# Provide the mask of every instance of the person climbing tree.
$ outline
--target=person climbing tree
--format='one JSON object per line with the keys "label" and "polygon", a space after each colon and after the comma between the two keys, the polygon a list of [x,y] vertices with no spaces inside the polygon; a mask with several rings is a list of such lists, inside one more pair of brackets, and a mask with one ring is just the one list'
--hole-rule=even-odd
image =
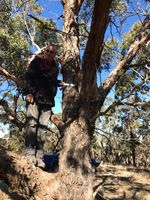
{"label": "person climbing tree", "polygon": [[61,123],[57,117],[53,117],[52,108],[55,104],[54,100],[57,90],[57,86],[59,86],[63,83],[61,81],[57,80],[59,69],[57,64],[55,60],[56,50],[56,46],[52,44],[48,44],[44,49],[42,53],[38,55],[32,60],[26,73],[26,92],[25,90],[27,104],[26,119],[25,143],[26,148],[25,155],[29,161],[33,162],[37,166],[44,167],[44,163],[42,159],[44,153],[43,151],[43,147],[45,140],[45,133],[47,129],[47,124],[49,119],[54,118],[58,122],[56,123]]}

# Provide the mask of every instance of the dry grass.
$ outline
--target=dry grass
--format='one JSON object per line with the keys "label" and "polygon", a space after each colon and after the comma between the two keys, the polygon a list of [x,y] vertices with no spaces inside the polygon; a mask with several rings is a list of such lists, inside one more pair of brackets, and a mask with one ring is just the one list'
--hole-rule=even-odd
{"label": "dry grass", "polygon": [[94,188],[97,194],[96,197],[97,200],[103,199],[110,200],[150,200],[150,169],[135,168],[131,167],[127,167],[116,165],[106,165],[106,164],[100,166],[97,173],[96,172],[95,182],[95,186]]}

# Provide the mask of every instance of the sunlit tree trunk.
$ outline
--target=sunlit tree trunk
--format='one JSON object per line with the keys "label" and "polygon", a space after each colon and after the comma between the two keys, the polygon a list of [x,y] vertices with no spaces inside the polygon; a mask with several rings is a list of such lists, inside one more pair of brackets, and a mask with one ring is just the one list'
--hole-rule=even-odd
{"label": "sunlit tree trunk", "polygon": [[63,146],[60,158],[59,168],[61,176],[60,190],[66,192],[63,192],[62,199],[84,199],[89,200],[93,199],[92,195],[93,193],[92,174],[90,162],[90,138],[89,125],[85,117],[79,115],[79,106],[81,103],[81,95],[79,91],[79,87],[78,77],[80,73],[80,69],[79,44],[79,30],[77,18],[82,2],[78,1],[63,1],[64,9],[64,20],[63,31],[69,34],[63,36],[63,56],[64,60],[62,66],[63,80],[68,83],[72,83],[78,86],[76,87],[66,87],[63,92],[63,119],[66,124],[64,132]]}
{"label": "sunlit tree trunk", "polygon": [[[94,132],[95,120],[94,116],[96,115],[100,106],[103,102],[103,98],[99,101],[98,90],[96,80],[96,62],[97,54],[100,49],[100,44],[102,44],[104,31],[102,30],[99,38],[95,37],[95,41],[96,45],[88,42],[84,57],[84,61],[82,65],[81,64],[79,54],[80,56],[79,47],[79,35],[78,14],[83,1],[63,0],[64,12],[64,20],[63,31],[69,34],[63,35],[63,59],[62,68],[63,80],[68,83],[76,84],[76,87],[68,87],[64,88],[63,93],[63,119],[66,124],[65,126],[62,150],[60,155],[59,170],[61,177],[61,181],[60,189],[63,193],[63,199],[84,200],[93,200],[93,176],[91,166],[91,160],[90,151],[91,139]],[[100,4],[97,8],[98,1],[97,2],[94,11],[95,15],[100,14],[98,11]],[[105,15],[109,7],[110,1],[107,1],[106,5],[104,8]],[[104,24],[103,28],[107,25],[104,19],[100,19],[101,24]],[[93,49],[95,54],[92,59],[89,55]],[[96,23],[94,21],[92,27],[95,32]],[[93,36],[95,33],[91,33],[91,41]],[[102,28],[98,24],[97,23],[98,29]]]}

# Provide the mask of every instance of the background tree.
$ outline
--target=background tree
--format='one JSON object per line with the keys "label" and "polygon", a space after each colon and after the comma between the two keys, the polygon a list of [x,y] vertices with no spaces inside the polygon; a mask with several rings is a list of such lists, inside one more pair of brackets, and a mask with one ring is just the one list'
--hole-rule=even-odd
{"label": "background tree", "polygon": [[[97,143],[99,143],[103,153],[99,158],[104,162],[109,162],[113,164],[134,165],[140,166],[149,165],[149,157],[146,153],[149,147],[149,144],[146,148],[145,143],[145,136],[148,140],[149,124],[149,112],[145,111],[145,105],[141,107],[142,106],[129,106],[125,104],[117,107],[109,112],[107,116],[100,117],[100,121],[97,125],[95,131],[97,138]],[[145,156],[142,152],[144,151],[141,149],[145,149]],[[141,162],[141,157],[143,158]]]}

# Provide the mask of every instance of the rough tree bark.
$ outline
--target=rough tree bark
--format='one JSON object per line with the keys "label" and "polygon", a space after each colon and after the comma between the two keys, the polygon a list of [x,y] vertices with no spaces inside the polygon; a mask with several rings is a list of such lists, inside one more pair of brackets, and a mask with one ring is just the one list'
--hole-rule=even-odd
{"label": "rough tree bark", "polygon": [[65,191],[62,199],[93,200],[93,181],[91,165],[90,146],[94,128],[94,120],[91,124],[90,119],[96,114],[98,110],[97,104],[95,102],[98,98],[96,79],[96,66],[97,56],[99,53],[108,20],[108,12],[111,4],[111,0],[107,0],[101,3],[97,0],[95,2],[92,21],[91,30],[84,57],[83,65],[81,65],[79,54],[79,35],[78,18],[77,18],[82,2],[82,1],[63,0],[64,12],[64,20],[63,31],[70,34],[63,37],[64,60],[62,66],[63,78],[65,82],[76,84],[78,86],[71,88],[69,87],[64,89],[63,96],[63,119],[66,123],[64,134],[63,146],[59,163],[61,178],[62,182],[60,186],[60,190]]}

